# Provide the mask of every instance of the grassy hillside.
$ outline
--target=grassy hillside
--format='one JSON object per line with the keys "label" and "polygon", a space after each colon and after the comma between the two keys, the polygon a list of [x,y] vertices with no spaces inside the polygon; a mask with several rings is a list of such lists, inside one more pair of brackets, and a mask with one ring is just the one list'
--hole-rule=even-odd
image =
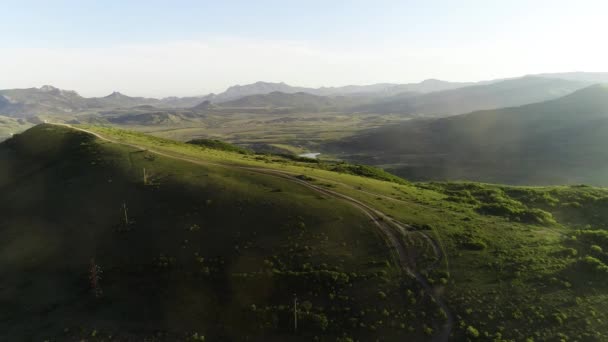
{"label": "grassy hillside", "polygon": [[554,99],[568,94],[591,84],[587,82],[571,81],[558,79],[535,77],[524,77],[487,84],[476,85],[415,96],[409,93],[378,100],[371,104],[360,107],[358,111],[377,113],[400,113],[415,116],[440,117],[466,113],[478,110],[491,109],[522,105]]}
{"label": "grassy hillside", "polygon": [[[451,340],[538,341],[602,341],[608,337],[604,322],[608,319],[606,277],[605,230],[608,226],[608,190],[588,187],[525,188],[471,183],[395,183],[324,169],[316,164],[274,156],[246,155],[181,143],[112,128],[86,127],[108,141],[58,126],[41,125],[0,145],[0,159],[7,167],[0,170],[0,230],[1,304],[7,308],[0,318],[1,340],[30,334],[34,340],[53,339],[102,341],[112,337],[169,341],[204,336],[209,340],[283,340],[362,341],[440,340],[448,320]],[[371,220],[346,201],[310,190],[292,179],[350,197],[382,214],[377,221],[403,223],[404,231],[395,228],[407,250],[408,268],[415,274],[398,272],[393,252]],[[90,285],[91,257],[104,272],[99,282],[102,294],[97,298]],[[301,322],[298,334],[293,334],[291,305],[294,291],[298,296]],[[128,220],[124,220],[123,202],[128,206]],[[148,177],[144,184],[143,167]]]}
{"label": "grassy hillside", "polygon": [[33,125],[25,120],[20,120],[4,116],[0,116],[0,142],[4,140],[9,138],[13,134],[19,133],[32,126]]}
{"label": "grassy hillside", "polygon": [[608,185],[608,166],[605,149],[608,135],[608,88],[604,86],[593,86],[556,100],[519,107],[479,112],[437,120],[418,120],[370,131],[332,146],[335,151],[343,152],[353,160],[384,166],[407,178],[420,179],[463,179],[516,184],[572,184],[585,183],[599,185]]}
{"label": "grassy hillside", "polygon": [[[286,180],[249,171],[210,165],[205,166],[158,156],[145,151],[103,142],[87,134],[56,126],[40,125],[0,145],[0,190],[1,279],[0,302],[4,308],[0,321],[0,340],[17,340],[27,336],[35,340],[95,337],[100,340],[112,335],[121,339],[159,336],[164,340],[182,339],[197,333],[211,339],[245,340],[247,336],[264,336],[265,340],[310,339],[317,335],[333,341],[345,332],[366,340],[378,336],[422,336],[422,331],[412,332],[387,324],[377,325],[385,310],[398,317],[430,305],[422,296],[420,304],[406,309],[397,304],[404,301],[403,286],[416,290],[412,281],[403,281],[381,236],[367,217],[347,204],[313,192]],[[302,305],[298,335],[292,333],[291,308],[294,292]],[[89,276],[92,262],[102,270],[98,297],[91,288]],[[419,318],[420,324],[433,325],[433,318]],[[353,324],[366,327],[353,331]],[[383,292],[383,300],[378,301],[379,291]]]}

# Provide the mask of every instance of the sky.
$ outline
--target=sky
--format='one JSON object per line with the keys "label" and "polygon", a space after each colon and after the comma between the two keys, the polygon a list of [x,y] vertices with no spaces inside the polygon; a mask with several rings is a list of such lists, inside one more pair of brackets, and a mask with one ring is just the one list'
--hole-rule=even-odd
{"label": "sky", "polygon": [[608,45],[606,41],[608,0],[504,0],[348,1],[334,0],[280,1],[276,0],[236,1],[133,0],[77,1],[60,0],[50,1],[0,0],[0,89],[36,87],[47,84],[77,91],[84,96],[104,96],[116,90],[132,96],[187,96],[221,92],[231,85],[265,81],[312,87],[357,84],[418,82],[431,77],[451,81],[475,81],[548,72],[586,71],[608,71]]}

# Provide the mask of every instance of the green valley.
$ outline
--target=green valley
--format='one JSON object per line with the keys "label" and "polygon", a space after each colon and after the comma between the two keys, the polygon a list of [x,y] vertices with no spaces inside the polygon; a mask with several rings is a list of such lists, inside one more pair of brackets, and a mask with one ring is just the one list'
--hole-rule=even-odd
{"label": "green valley", "polygon": [[382,167],[406,178],[417,180],[466,180],[523,185],[591,184],[601,186],[608,185],[608,167],[606,155],[608,114],[608,88],[604,85],[595,85],[554,100],[517,107],[481,111],[439,119],[421,119],[364,131],[350,137],[326,144],[326,150],[333,152],[344,159]]}

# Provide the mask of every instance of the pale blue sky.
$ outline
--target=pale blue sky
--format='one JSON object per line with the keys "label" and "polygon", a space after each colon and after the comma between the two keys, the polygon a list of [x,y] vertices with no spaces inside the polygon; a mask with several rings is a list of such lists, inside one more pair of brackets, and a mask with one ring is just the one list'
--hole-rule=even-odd
{"label": "pale blue sky", "polygon": [[529,73],[582,70],[608,71],[604,21],[608,8],[604,1],[527,0],[493,1],[470,0],[402,1],[377,0],[373,1],[153,1],[13,1],[1,0],[0,88],[36,86],[46,83],[77,90],[86,95],[99,95],[115,90],[136,95],[157,96],[198,94],[221,91],[229,85],[263,80],[310,86],[384,82],[410,82],[432,77],[458,81],[514,76]]}

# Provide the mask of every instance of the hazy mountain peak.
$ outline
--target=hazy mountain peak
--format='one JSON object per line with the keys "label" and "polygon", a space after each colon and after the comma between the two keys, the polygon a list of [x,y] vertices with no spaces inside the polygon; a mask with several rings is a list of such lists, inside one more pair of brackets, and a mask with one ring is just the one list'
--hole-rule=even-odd
{"label": "hazy mountain peak", "polygon": [[61,90],[53,86],[49,85],[44,85],[39,88],[39,89],[44,92],[57,92]]}
{"label": "hazy mountain peak", "polygon": [[106,96],[106,98],[114,98],[125,97],[129,97],[117,91],[115,91],[110,94],[111,95]]}
{"label": "hazy mountain peak", "polygon": [[196,111],[206,110],[212,107],[210,100],[206,100],[193,107],[192,109]]}
{"label": "hazy mountain peak", "polygon": [[448,83],[448,82],[437,79],[432,78],[430,79],[426,79],[420,82],[420,84],[428,85],[429,84],[437,84]]}
{"label": "hazy mountain peak", "polygon": [[51,85],[44,85],[39,88],[37,88],[37,90],[43,93],[47,93],[52,95],[61,96],[69,96],[67,97],[79,96],[79,95],[76,91],[70,90],[66,90],[55,87]]}

